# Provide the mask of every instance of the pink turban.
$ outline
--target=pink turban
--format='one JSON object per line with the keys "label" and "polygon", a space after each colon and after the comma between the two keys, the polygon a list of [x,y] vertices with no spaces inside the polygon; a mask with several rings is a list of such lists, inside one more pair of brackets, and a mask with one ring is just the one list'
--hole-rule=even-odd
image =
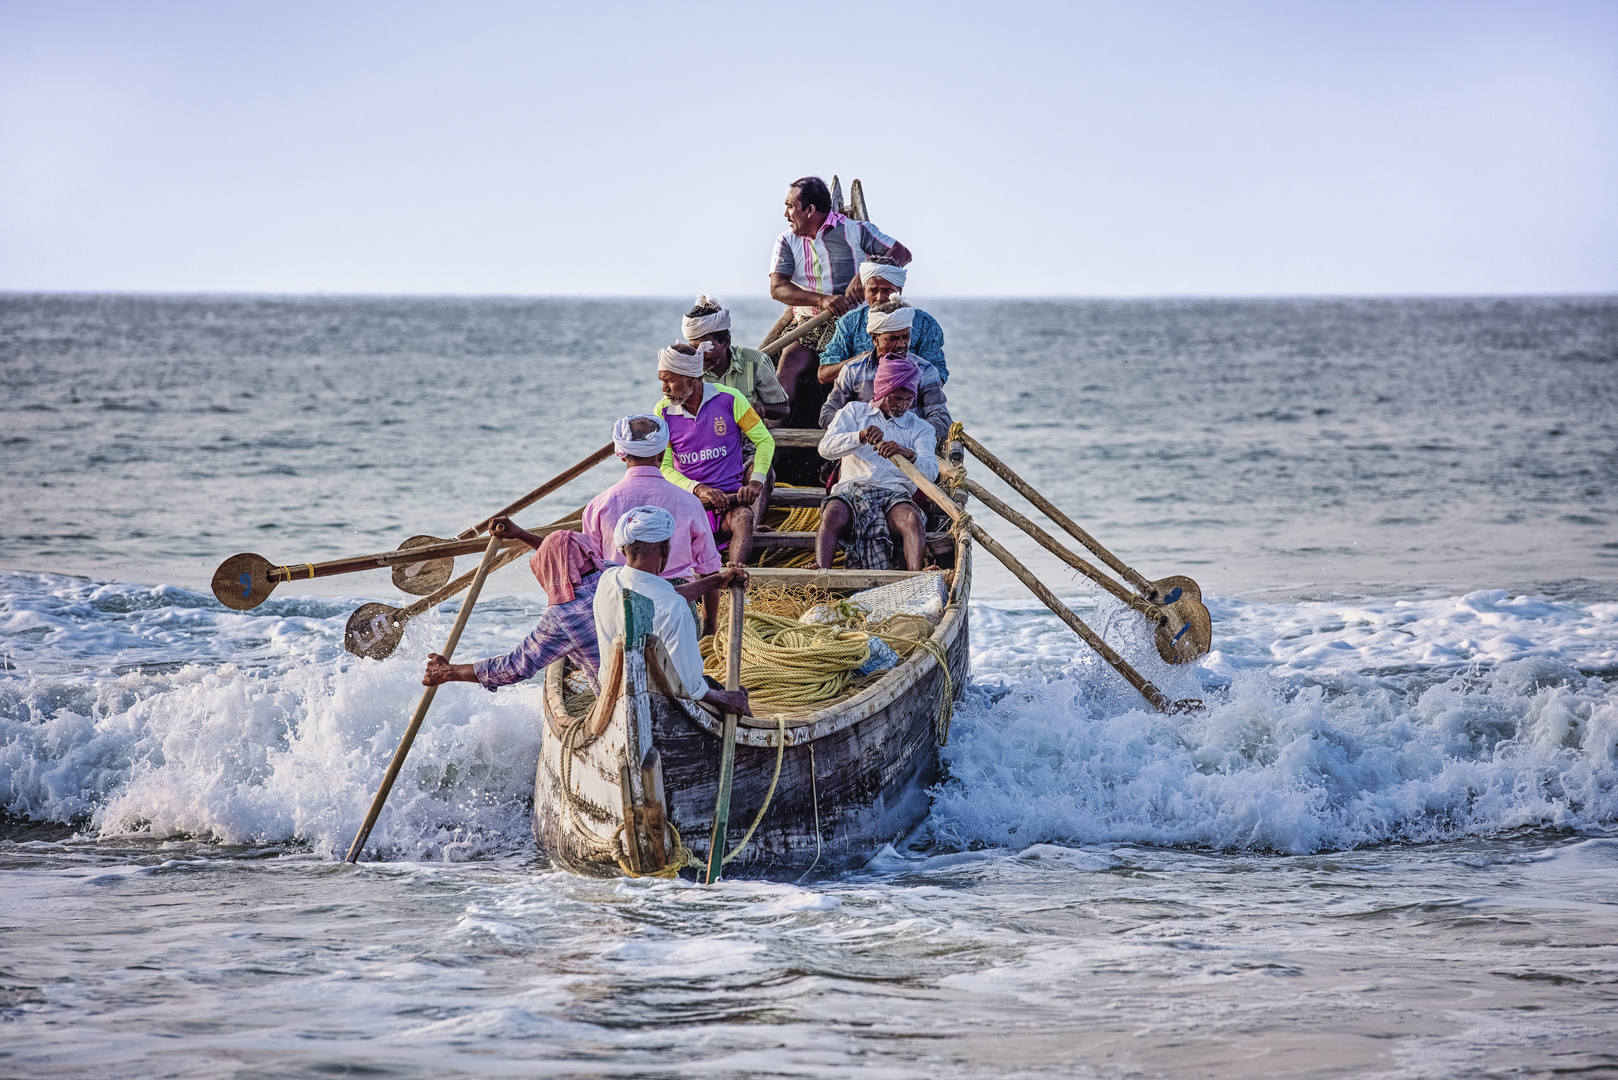
{"label": "pink turban", "polygon": [[879,361],[874,381],[873,398],[878,403],[895,390],[908,389],[914,394],[918,389],[921,373],[920,367],[906,355],[902,356],[883,356]]}
{"label": "pink turban", "polygon": [[530,558],[529,565],[536,579],[546,594],[548,603],[554,606],[575,600],[574,586],[581,583],[584,575],[599,568],[599,561],[587,539],[579,533],[570,531],[558,531],[545,537],[540,546]]}

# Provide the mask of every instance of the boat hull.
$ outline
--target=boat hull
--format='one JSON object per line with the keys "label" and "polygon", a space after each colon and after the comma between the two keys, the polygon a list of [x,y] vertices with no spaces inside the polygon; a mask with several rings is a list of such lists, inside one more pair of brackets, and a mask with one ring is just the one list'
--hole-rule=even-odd
{"label": "boat hull", "polygon": [[[791,880],[861,865],[885,845],[903,839],[925,819],[930,807],[929,789],[939,778],[940,714],[947,674],[931,652],[918,649],[887,677],[846,701],[803,718],[786,729],[779,780],[772,787],[781,735],[768,716],[738,730],[728,843],[734,849],[765,804],[765,815],[744,848],[725,866],[725,876]],[[624,691],[612,720],[598,739],[572,752],[564,783],[564,741],[582,741],[562,706],[560,668],[547,674],[545,732],[536,781],[533,823],[538,846],[557,864],[578,873],[613,876],[631,870],[623,851],[626,763],[650,752],[658,773],[647,772],[647,790],[671,825],[667,847],[676,858],[675,835],[698,860],[706,864],[714,815],[722,730],[720,720],[693,703],[658,692],[655,674],[643,680],[650,748],[635,740],[636,672],[656,667],[655,657],[645,665],[627,664]],[[948,609],[933,636],[947,660],[949,695],[958,700],[970,674],[967,598],[970,590],[970,557],[964,549],[959,556]]]}

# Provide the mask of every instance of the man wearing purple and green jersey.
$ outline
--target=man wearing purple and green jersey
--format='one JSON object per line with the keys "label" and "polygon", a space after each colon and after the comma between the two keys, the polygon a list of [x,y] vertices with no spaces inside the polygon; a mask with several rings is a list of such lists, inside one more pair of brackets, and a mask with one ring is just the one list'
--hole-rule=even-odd
{"label": "man wearing purple and green jersey", "polygon": [[[707,509],[716,538],[729,540],[728,563],[742,565],[750,555],[755,524],[764,515],[764,485],[776,450],[773,436],[743,394],[728,386],[703,382],[704,354],[688,345],[673,345],[659,352],[659,376],[665,395],[653,411],[669,428],[669,448],[664,452],[662,471],[671,482],[695,494]],[[750,464],[746,456],[749,442],[753,452]]]}

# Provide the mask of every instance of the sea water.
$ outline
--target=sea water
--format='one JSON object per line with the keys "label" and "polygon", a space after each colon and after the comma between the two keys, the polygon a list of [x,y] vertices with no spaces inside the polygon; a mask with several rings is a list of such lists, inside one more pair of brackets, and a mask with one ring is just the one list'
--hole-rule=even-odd
{"label": "sea water", "polygon": [[[444,687],[358,868],[340,861],[404,727],[427,651],[440,648],[457,605],[418,618],[388,661],[355,660],[340,649],[344,619],[362,601],[401,602],[381,572],[285,585],[251,613],[223,609],[206,585],[218,560],[242,550],[290,564],[389,548],[414,532],[451,536],[606,442],[612,418],[656,401],[654,349],[676,337],[680,301],[5,296],[0,308],[0,1076],[1502,1076],[1618,1073],[1618,301],[1603,299],[922,302],[946,327],[955,417],[1137,569],[1197,578],[1213,617],[1214,652],[1185,669],[1160,662],[1135,616],[976,505],[977,516],[1154,682],[1208,710],[1161,717],[980,551],[972,607],[972,680],[955,716],[928,822],[855,872],[793,884],[584,880],[546,867],[527,829],[538,732],[536,688]],[[519,564],[492,578],[457,655],[492,656],[521,640],[545,602]],[[556,519],[614,480],[608,463],[521,516],[528,525]],[[768,303],[737,303],[738,337],[755,341],[774,317]]]}

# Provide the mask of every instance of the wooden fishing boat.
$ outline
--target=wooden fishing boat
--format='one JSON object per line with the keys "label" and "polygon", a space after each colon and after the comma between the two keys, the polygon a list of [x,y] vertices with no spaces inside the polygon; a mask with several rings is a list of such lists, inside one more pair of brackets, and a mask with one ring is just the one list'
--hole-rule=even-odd
{"label": "wooden fishing boat", "polygon": [[[892,670],[851,696],[819,708],[786,713],[756,706],[759,717],[743,718],[737,730],[730,818],[733,850],[749,822],[757,825],[724,868],[724,875],[785,880],[856,866],[916,828],[927,814],[950,709],[969,678],[968,603],[971,585],[971,540],[939,531],[928,536],[938,571],[754,569],[753,586],[769,581],[816,585],[839,596],[928,573],[941,573],[949,600],[927,646],[916,648]],[[544,693],[544,734],[536,777],[533,826],[540,848],[558,865],[586,875],[671,875],[687,865],[706,865],[716,811],[724,723],[716,711],[671,692],[678,684],[661,641],[650,635],[650,601],[631,596],[626,609],[626,639],[603,660],[601,699],[576,692],[563,662],[547,670]],[[759,545],[808,546],[814,534],[761,534]],[[778,501],[818,506],[818,490],[777,488]],[[820,431],[780,431],[777,441],[804,446],[818,440]]]}

